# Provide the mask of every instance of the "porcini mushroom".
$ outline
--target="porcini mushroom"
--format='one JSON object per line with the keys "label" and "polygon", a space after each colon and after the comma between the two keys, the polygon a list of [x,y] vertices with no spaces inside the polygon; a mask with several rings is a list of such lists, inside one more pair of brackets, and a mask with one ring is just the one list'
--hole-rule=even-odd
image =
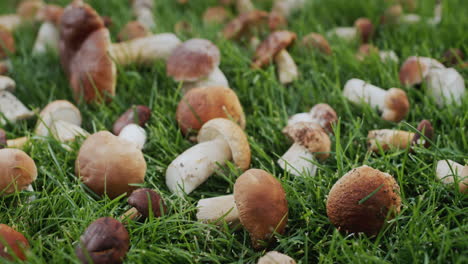
{"label": "porcini mushroom", "polygon": [[128,125],[131,124],[136,124],[141,127],[144,127],[149,120],[151,116],[151,110],[149,107],[142,105],[135,105],[137,106],[133,106],[121,115],[115,123],[114,122],[113,128],[113,132],[115,135],[119,135],[122,129]]}
{"label": "porcini mushroom", "polygon": [[323,53],[323,54],[330,55],[332,54],[332,51],[328,42],[321,34],[316,33],[312,32],[303,37],[301,44],[306,47],[310,48],[314,48]]}
{"label": "porcini mushroom", "polygon": [[400,188],[394,178],[390,175],[365,165],[350,171],[343,176],[334,184],[329,193],[327,200],[327,214],[330,222],[342,232],[357,233],[363,233],[370,237],[378,234],[388,219],[390,219],[400,212],[401,200],[399,193]]}
{"label": "porcini mushroom", "polygon": [[197,136],[198,144],[190,148],[178,156],[168,167],[166,173],[166,184],[171,191],[179,195],[189,194],[213,174],[218,166],[222,166],[227,162],[232,160],[237,167],[242,170],[246,170],[250,165],[251,156],[249,143],[243,130],[235,123],[227,119],[219,118],[215,118],[205,123],[202,127]]}
{"label": "porcini mushroom", "polygon": [[366,44],[372,37],[374,29],[372,22],[366,18],[358,18],[355,22],[353,27],[337,27],[327,32],[327,37],[336,36],[347,41],[354,41],[357,39]]}
{"label": "porcini mushroom", "polygon": [[226,87],[218,86],[214,86],[212,87],[204,87],[194,88],[187,92],[181,100],[178,105],[176,113],[176,118],[183,134],[186,134],[191,131],[197,131],[208,121],[215,118],[225,118],[230,119],[238,124],[243,129],[245,128],[246,124],[244,112],[237,96],[234,91]]}
{"label": "porcini mushroom", "polygon": [[163,200],[159,194],[153,190],[146,188],[141,188],[136,190],[129,196],[128,200],[128,204],[133,207],[127,211],[122,215],[121,220],[125,220],[129,219],[133,220],[140,219],[146,219],[152,215],[155,217],[159,217],[164,214],[167,210]]}
{"label": "porcini mushroom", "polygon": [[89,136],[84,142],[79,151],[75,164],[75,173],[86,186],[99,195],[107,194],[111,198],[115,198],[120,195],[125,193],[129,194],[138,187],[134,185],[143,183],[146,171],[146,163],[141,151],[135,143],[131,142],[127,139],[122,139],[106,131],[102,131]]}
{"label": "porcini mushroom", "polygon": [[210,7],[206,9],[203,15],[203,22],[206,24],[222,24],[226,22],[229,18],[229,12],[224,7],[220,6],[213,6],[215,7]]}
{"label": "porcini mushroom", "polygon": [[[308,122],[315,123],[319,125],[327,132],[332,133],[332,125],[336,122],[338,118],[336,113],[334,109],[329,105],[324,103],[320,103],[313,106],[309,112],[305,113],[299,113],[294,115],[290,117],[288,121],[287,126],[292,126],[293,125],[300,122]],[[287,133],[287,127],[283,131],[283,133]]]}
{"label": "porcini mushroom", "polygon": [[464,166],[454,161],[450,160],[441,160],[437,162],[436,173],[437,178],[441,180],[445,184],[452,184],[456,183],[458,186],[458,190],[462,193],[468,193],[468,165]]}
{"label": "porcini mushroom", "polygon": [[460,63],[463,63],[463,61],[465,57],[464,53],[459,49],[457,48],[451,48],[444,52],[441,62],[442,61],[444,65],[450,67],[450,66],[454,66]]}
{"label": "porcini mushroom", "polygon": [[0,149],[0,192],[2,195],[14,193],[16,191],[26,190],[33,191],[31,184],[36,180],[37,176],[37,168],[34,161],[24,152],[22,150],[6,148],[7,149]]}
{"label": "porcini mushroom", "polygon": [[236,2],[236,9],[239,14],[251,12],[251,11],[255,10],[255,8],[252,2],[252,0],[235,0]]}
{"label": "porcini mushroom", "polygon": [[395,122],[399,122],[406,116],[409,111],[410,105],[406,93],[402,90],[398,88],[391,88],[387,91],[359,79],[350,79],[345,83],[343,94],[347,99],[354,103],[359,104],[363,102],[369,104],[371,108],[376,108],[382,113],[381,117],[385,120]]}
{"label": "porcini mushroom", "polygon": [[34,112],[30,110],[20,101],[11,93],[15,90],[16,85],[15,81],[8,77],[4,76],[0,76],[0,124],[4,124],[8,121],[13,123],[19,120],[27,119],[34,116]]}
{"label": "porcini mushroom", "polygon": [[139,38],[147,37],[151,34],[148,30],[141,22],[137,21],[130,21],[125,25],[119,33],[117,39],[120,41],[127,41]]}
{"label": "porcini mushroom", "polygon": [[30,246],[28,240],[24,236],[24,235],[5,224],[0,224],[0,257],[12,261],[18,259],[22,261],[26,261],[26,256],[25,251],[29,249]]}
{"label": "porcini mushroom", "polygon": [[300,9],[305,5],[306,1],[307,0],[275,0],[272,10],[272,12],[275,12],[280,14],[287,18],[291,16],[294,12]]}
{"label": "porcini mushroom", "polygon": [[356,53],[356,58],[361,61],[365,59],[367,57],[373,54],[377,54],[382,62],[389,61],[399,62],[399,59],[395,52],[391,50],[387,50],[381,51],[376,47],[371,44],[362,44],[359,48],[357,55]]}
{"label": "porcini mushroom", "polygon": [[9,54],[14,54],[16,50],[15,45],[15,41],[13,36],[12,33],[0,25],[0,60],[6,59],[7,58]]}
{"label": "porcini mushroom", "polygon": [[123,262],[129,248],[130,241],[128,232],[122,223],[110,217],[104,217],[96,220],[90,224],[80,238],[80,241],[76,248],[75,252],[78,258],[83,264],[94,263],[114,263],[118,264]]}
{"label": "porcini mushroom", "polygon": [[400,81],[402,84],[411,86],[422,83],[432,69],[443,69],[446,67],[436,60],[428,57],[412,56],[407,58],[405,62],[402,65],[400,69],[399,76]]}
{"label": "porcini mushroom", "polygon": [[154,5],[154,1],[152,0],[131,0],[133,13],[136,17],[138,22],[139,22],[143,25],[148,29],[152,29],[155,28],[155,23],[153,17],[153,12],[152,12]]}
{"label": "porcini mushroom", "polygon": [[250,39],[254,33],[251,31],[256,31],[256,28],[263,24],[266,24],[268,20],[268,12],[258,10],[254,10],[249,12],[240,14],[240,15],[232,20],[224,27],[223,31],[223,35],[227,40],[234,39],[239,39],[244,36]]}
{"label": "porcini mushroom", "polygon": [[292,82],[297,79],[299,75],[297,66],[294,61],[290,54],[286,50],[286,48],[293,43],[296,38],[296,34],[292,32],[288,31],[277,31],[272,33],[260,44],[256,50],[253,64],[252,65],[253,68],[260,68],[264,66],[269,64],[273,58],[278,68],[278,73],[279,79],[282,84],[287,84]]}
{"label": "porcini mushroom", "polygon": [[288,256],[284,254],[280,253],[276,251],[271,251],[269,252],[268,252],[262,257],[258,260],[257,264],[296,264],[295,260]]}
{"label": "porcini mushroom", "polygon": [[46,5],[39,11],[37,15],[43,22],[39,30],[32,52],[34,54],[43,54],[49,49],[57,53],[59,49],[59,39],[60,41],[59,30],[60,18],[63,13],[63,8],[53,5]]}

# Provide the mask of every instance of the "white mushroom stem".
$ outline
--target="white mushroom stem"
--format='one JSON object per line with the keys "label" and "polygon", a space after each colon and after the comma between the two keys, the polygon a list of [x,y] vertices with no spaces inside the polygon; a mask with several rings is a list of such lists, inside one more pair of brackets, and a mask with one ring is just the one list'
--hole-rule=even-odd
{"label": "white mushroom stem", "polygon": [[19,15],[13,14],[10,14],[6,15],[1,15],[0,18],[0,26],[10,31],[14,31],[15,29],[21,25],[22,21],[21,17]]}
{"label": "white mushroom stem", "polygon": [[[25,190],[29,192],[34,192],[34,190],[31,184],[30,185],[29,184]],[[28,204],[29,203],[35,200],[36,200],[36,196],[34,195],[33,195],[27,199]]]}
{"label": "white mushroom stem", "polygon": [[34,116],[34,112],[25,107],[22,102],[17,99],[14,95],[9,92],[4,90],[5,91],[0,91],[0,120],[0,124],[5,124],[6,120],[3,119],[1,115],[4,115],[5,118],[11,122],[17,122],[15,121],[26,119]]}
{"label": "white mushroom stem", "polygon": [[369,104],[373,108],[377,108],[381,111],[384,111],[385,105],[384,103],[387,91],[371,84],[367,83],[362,80],[358,79],[350,79],[345,85],[343,93],[345,97],[349,99],[352,102],[358,104],[363,101]]}
{"label": "white mushroom stem", "polygon": [[290,54],[285,50],[283,48],[275,57],[275,62],[278,67],[278,72],[280,83],[285,84],[291,83],[297,79],[299,75],[297,66]]}
{"label": "white mushroom stem", "polygon": [[300,9],[305,5],[306,1],[307,0],[276,0],[273,7],[272,12],[277,12],[285,16],[286,17],[290,17],[292,13]]}
{"label": "white mushroom stem", "polygon": [[225,195],[225,196],[203,199],[199,200],[197,207],[198,208],[196,216],[198,221],[209,223],[216,223],[220,224],[224,221],[217,221],[221,219],[228,223],[234,223],[239,221],[239,214],[235,202],[234,195]]}
{"label": "white mushroom stem", "polygon": [[442,19],[442,0],[438,0],[434,9],[434,17],[428,20],[428,24],[432,25],[436,25],[440,23]]}
{"label": "white mushroom stem", "polygon": [[24,146],[29,140],[27,137],[20,137],[15,139],[7,140],[7,147],[10,148],[15,148],[22,149]]}
{"label": "white mushroom stem", "polygon": [[144,129],[138,125],[134,124],[129,124],[123,128],[118,136],[120,138],[133,143],[137,146],[137,148],[141,150],[146,142],[147,137],[146,133]]}
{"label": "white mushroom stem", "polygon": [[257,264],[296,264],[295,260],[288,256],[284,254],[280,253],[276,251],[271,251],[267,253],[262,257],[258,260]]}
{"label": "white mushroom stem", "polygon": [[130,220],[134,220],[140,217],[141,215],[141,213],[134,207],[132,207],[123,214],[121,215],[120,220],[123,221]]}
{"label": "white mushroom stem", "polygon": [[330,37],[336,36],[347,41],[353,41],[357,39],[358,33],[357,29],[354,27],[337,27],[327,32],[327,36]]}
{"label": "white mushroom stem", "polygon": [[81,136],[86,137],[90,134],[79,126],[72,123],[60,120],[54,122],[51,131],[54,137],[59,141],[63,143],[73,141],[77,136]]}
{"label": "white mushroom stem", "polygon": [[0,92],[3,91],[9,91],[11,92],[15,90],[16,84],[14,80],[9,77],[0,75]]}
{"label": "white mushroom stem", "polygon": [[431,97],[433,97],[437,104],[441,106],[452,104],[461,104],[465,94],[465,82],[462,76],[455,69],[451,68],[432,68],[428,73],[426,78],[427,84],[427,91]]}
{"label": "white mushroom stem", "polygon": [[183,193],[189,194],[212,175],[219,166],[223,166],[226,162],[232,158],[232,155],[230,147],[224,139],[219,137],[214,140],[200,143],[190,148],[177,157],[168,167],[166,174],[166,184],[171,191],[179,195],[183,195]]}
{"label": "white mushroom stem", "polygon": [[184,94],[186,93],[193,88],[202,87],[216,86],[229,87],[229,84],[227,79],[224,74],[219,68],[220,67],[216,67],[207,77],[194,82],[184,82],[182,88],[182,93]]}
{"label": "white mushroom stem", "polygon": [[37,54],[43,54],[47,51],[47,47],[48,48],[52,50],[56,53],[58,53],[59,33],[59,31],[56,25],[50,22],[44,22],[41,26],[39,30],[38,35],[35,42],[32,53],[36,55]]}
{"label": "white mushroom stem", "polygon": [[165,60],[169,57],[175,47],[179,45],[181,42],[173,33],[163,33],[124,42],[113,44],[112,45],[109,51],[111,56],[118,65],[128,65],[133,63],[150,64],[162,59]]}
{"label": "white mushroom stem", "polygon": [[236,8],[238,13],[240,14],[250,12],[255,10],[255,8],[251,0],[236,0]]}
{"label": "white mushroom stem", "polygon": [[459,190],[464,193],[467,191],[468,185],[468,166],[464,166],[458,163],[451,160],[441,160],[437,162],[436,175],[444,184],[452,184],[457,181],[459,188]]}
{"label": "white mushroom stem", "polygon": [[311,160],[315,160],[314,155],[306,148],[297,143],[294,143],[282,157],[277,161],[280,167],[291,174],[298,176],[302,173],[305,173],[311,176],[314,176],[316,172],[317,166],[312,163]]}
{"label": "white mushroom stem", "polygon": [[420,22],[421,21],[421,17],[419,15],[415,14],[403,14],[399,19],[399,23],[406,24],[415,24]]}
{"label": "white mushroom stem", "polygon": [[[400,130],[384,129],[379,130],[373,130],[368,132],[369,149],[373,151],[379,151],[379,145],[384,150],[392,147],[400,149],[404,149],[408,147],[415,135],[415,133]],[[423,144],[426,142],[422,136],[417,144]]]}

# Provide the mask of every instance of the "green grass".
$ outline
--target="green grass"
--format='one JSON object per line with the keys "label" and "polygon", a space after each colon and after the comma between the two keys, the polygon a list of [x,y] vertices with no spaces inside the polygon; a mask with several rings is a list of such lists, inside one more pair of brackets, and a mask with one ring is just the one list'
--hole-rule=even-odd
{"label": "green grass", "polygon": [[[420,89],[402,87],[408,94],[412,110],[403,122],[396,124],[383,121],[375,111],[367,107],[352,104],[341,95],[344,84],[349,78],[361,78],[383,88],[401,87],[398,78],[399,63],[381,63],[376,57],[361,63],[353,59],[357,46],[331,40],[334,56],[328,57],[293,46],[291,53],[300,67],[301,77],[297,82],[285,87],[278,83],[274,65],[264,70],[251,70],[249,66],[253,54],[243,45],[224,40],[218,36],[221,26],[203,26],[201,16],[207,7],[216,4],[216,0],[194,0],[182,7],[172,0],[156,0],[155,16],[159,32],[170,32],[177,21],[186,19],[193,27],[193,32],[178,36],[185,40],[194,37],[208,38],[217,44],[222,54],[221,67],[241,101],[247,116],[247,132],[253,155],[251,167],[264,169],[277,177],[286,190],[290,213],[286,234],[270,248],[287,254],[302,263],[468,263],[468,205],[466,197],[436,180],[434,172],[436,160],[451,159],[463,164],[468,162],[468,94],[464,97],[462,106],[449,105],[441,109]],[[181,198],[171,194],[165,184],[165,170],[168,164],[192,144],[179,131],[175,118],[175,109],[181,97],[177,83],[166,76],[164,63],[156,63],[151,67],[120,67],[115,101],[107,105],[78,105],[83,115],[85,129],[92,132],[111,128],[116,118],[133,104],[145,104],[152,108],[152,118],[147,128],[149,139],[144,152],[148,167],[144,186],[156,189],[168,204],[169,212],[166,216],[141,223],[129,223],[127,227],[131,237],[131,246],[125,263],[254,263],[265,251],[253,251],[247,232],[197,222],[195,216],[197,200],[231,193],[236,179],[241,173],[231,166],[220,171],[189,196]],[[27,237],[31,244],[28,261],[32,263],[78,263],[73,250],[86,227],[97,218],[105,216],[117,217],[127,209],[125,196],[114,200],[98,198],[87,191],[74,174],[74,163],[80,144],[75,142],[72,152],[68,152],[52,139],[48,141],[36,141],[24,149],[36,162],[40,174],[34,184],[37,199],[28,205],[28,194],[24,192],[0,198],[0,222],[13,226]],[[394,175],[401,188],[402,212],[375,238],[341,234],[328,221],[325,206],[328,192],[337,179],[353,168],[365,164]],[[320,164],[316,177],[295,177],[283,172],[275,162],[291,145],[281,132],[289,115],[306,111],[318,102],[326,102],[335,108],[341,119],[336,129],[330,158]],[[422,25],[380,27],[373,41],[380,49],[395,49],[401,61],[412,54],[439,58],[446,49],[456,46],[467,53],[468,3],[464,0],[444,1],[444,19],[441,25],[434,27]],[[63,99],[72,100],[71,92],[56,55],[36,57],[29,56],[39,25],[25,26],[15,33],[18,51],[12,59],[15,71],[10,75],[17,81],[16,96],[31,108],[42,108],[52,100]],[[365,16],[376,22],[386,6],[385,1],[310,0],[306,8],[294,15],[290,22],[290,29],[301,36],[313,31],[323,33],[334,26],[351,25],[356,18]],[[383,128],[413,129],[421,119],[429,119],[435,126],[434,145],[428,149],[417,148],[413,154],[405,150],[376,154],[367,153],[366,138],[368,130]],[[91,0],[91,4],[103,15],[110,16],[114,23],[110,31],[115,39],[120,27],[132,18],[127,0]],[[10,138],[31,134],[35,120],[3,126]],[[427,16],[431,15],[434,0],[421,1],[417,13]],[[1,13],[13,12],[18,0],[2,0],[0,4]],[[258,7],[269,8],[272,1],[258,1]],[[466,69],[460,71],[466,80],[468,73]],[[68,0],[51,1],[64,5]]]}

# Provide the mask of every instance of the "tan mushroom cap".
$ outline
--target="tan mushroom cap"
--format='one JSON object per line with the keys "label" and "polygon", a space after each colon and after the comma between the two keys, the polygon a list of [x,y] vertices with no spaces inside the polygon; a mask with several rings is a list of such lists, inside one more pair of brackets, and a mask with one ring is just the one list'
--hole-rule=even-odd
{"label": "tan mushroom cap", "polygon": [[402,120],[409,112],[410,106],[406,93],[402,90],[398,88],[390,88],[387,92],[384,102],[385,108],[382,114],[382,118],[387,121],[398,122]]}
{"label": "tan mushroom cap", "polygon": [[3,194],[10,194],[18,190],[23,190],[27,188],[32,182],[36,180],[37,176],[37,169],[35,163],[26,153],[21,150],[17,149],[10,149],[0,149],[0,192]]}
{"label": "tan mushroom cap", "polygon": [[328,135],[323,129],[320,125],[314,123],[308,122],[299,122],[292,125],[287,126],[283,131],[283,133],[290,137],[294,142],[308,149],[310,152],[315,154],[317,158],[323,160],[329,157],[331,149],[331,143],[330,139]]}
{"label": "tan mushroom cap", "polygon": [[302,45],[306,47],[316,48],[317,49],[321,52],[327,55],[331,55],[332,51],[328,42],[327,39],[320,34],[312,32],[302,38]]}
{"label": "tan mushroom cap", "polygon": [[11,52],[11,54],[15,53],[16,49],[15,48],[15,41],[13,36],[11,32],[1,26],[0,27],[0,60],[5,59]]}
{"label": "tan mushroom cap", "polygon": [[137,21],[130,21],[125,25],[119,33],[117,37],[118,41],[126,41],[148,36],[150,33],[148,30],[141,22]]}
{"label": "tan mushroom cap", "polygon": [[270,34],[258,47],[255,54],[254,61],[252,65],[253,68],[260,68],[270,63],[276,54],[282,50],[286,48],[293,43],[296,38],[296,34],[292,32],[288,31],[277,31]]}
{"label": "tan mushroom cap", "polygon": [[16,259],[12,255],[12,253],[21,260],[26,260],[26,255],[24,251],[30,248],[29,243],[25,237],[19,232],[8,226],[4,224],[0,224],[0,257],[12,261]]}
{"label": "tan mushroom cap", "polygon": [[142,153],[133,143],[121,139],[106,131],[102,131],[89,136],[84,142],[79,151],[75,164],[75,173],[83,182],[86,185],[98,195],[102,195],[107,194],[111,199],[125,193],[128,195],[134,190],[138,188],[137,186],[130,186],[130,184],[143,184],[147,166]]}
{"label": "tan mushroom cap", "polygon": [[43,8],[45,4],[42,0],[26,0],[21,2],[17,9],[16,13],[23,19],[30,20],[35,19],[38,12]]}
{"label": "tan mushroom cap", "polygon": [[40,114],[40,118],[36,127],[35,132],[38,135],[45,136],[49,135],[49,132],[54,122],[59,121],[65,121],[74,125],[81,126],[82,120],[81,114],[78,108],[74,105],[68,101],[64,100],[57,100],[50,103],[42,110]]}
{"label": "tan mushroom cap", "polygon": [[374,29],[372,22],[367,18],[359,18],[355,21],[354,26],[356,27],[359,34],[362,42],[365,43],[369,42],[369,41],[372,37]]}
{"label": "tan mushroom cap", "polygon": [[245,117],[242,107],[238,98],[234,91],[226,87],[218,86],[212,86],[208,87],[200,87],[189,90],[180,101],[177,108],[176,117],[183,134],[187,133],[191,130],[198,130],[208,121],[215,118],[224,118],[231,119],[244,129],[246,124]]}
{"label": "tan mushroom cap", "polygon": [[220,51],[213,43],[208,40],[202,39],[191,39],[176,47],[167,60],[167,75],[172,77],[177,81],[196,81],[209,75],[220,63]]}
{"label": "tan mushroom cap", "polygon": [[332,130],[332,125],[337,122],[338,118],[336,111],[329,105],[325,103],[320,103],[315,105],[314,105],[310,111],[311,117],[314,119],[318,120],[321,127],[326,131],[330,133],[334,130]]}
{"label": "tan mushroom cap", "polygon": [[335,183],[329,193],[327,201],[327,214],[332,224],[336,226],[341,231],[355,233],[362,232],[369,236],[378,234],[385,223],[387,215],[391,212],[389,217],[393,217],[400,212],[401,203],[401,199],[399,195],[399,186],[393,177],[388,174],[364,165],[348,172]]}
{"label": "tan mushroom cap", "polygon": [[242,129],[235,123],[227,119],[221,118],[215,118],[205,123],[201,129],[198,134],[197,139],[199,143],[213,140],[219,137],[223,138],[228,144],[230,148],[234,162],[241,170],[245,170],[249,168],[251,159],[251,152],[249,143],[246,135]]}
{"label": "tan mushroom cap", "polygon": [[269,15],[266,11],[254,10],[249,12],[240,14],[240,15],[227,24],[223,30],[223,34],[226,39],[237,39],[244,35],[248,34],[252,28],[254,28],[262,24],[267,24]]}
{"label": "tan mushroom cap", "polygon": [[234,187],[234,196],[239,215],[242,225],[249,231],[252,242],[253,248],[262,248],[263,245],[261,241],[270,242],[274,233],[284,234],[288,218],[288,204],[286,198],[286,194],[280,182],[274,177],[265,171],[258,169],[250,169],[242,174],[236,181]]}
{"label": "tan mushroom cap", "polygon": [[229,12],[222,6],[213,6],[215,7],[210,7],[206,9],[203,15],[203,22],[206,24],[222,24],[226,22],[228,20],[229,16]]}

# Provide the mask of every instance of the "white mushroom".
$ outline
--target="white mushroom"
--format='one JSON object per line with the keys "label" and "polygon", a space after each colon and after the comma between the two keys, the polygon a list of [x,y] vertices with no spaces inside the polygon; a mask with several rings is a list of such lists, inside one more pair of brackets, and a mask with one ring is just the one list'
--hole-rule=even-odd
{"label": "white mushroom", "polygon": [[22,21],[20,16],[15,14],[9,14],[7,15],[1,15],[0,18],[0,26],[10,31],[14,31],[15,29],[21,25]]}
{"label": "white mushroom", "polygon": [[439,106],[454,104],[460,105],[465,94],[465,82],[463,78],[459,72],[453,68],[445,68],[443,69],[434,69],[430,70],[426,78],[427,84],[427,91],[430,96],[433,97],[436,102]]}
{"label": "white mushroom", "polygon": [[272,10],[273,12],[277,12],[281,14],[286,17],[290,17],[294,12],[300,9],[305,5],[306,1],[307,0],[276,0],[273,6]]}
{"label": "white mushroom", "polygon": [[458,163],[451,160],[441,160],[437,162],[436,175],[444,184],[449,184],[458,183],[458,187],[460,192],[465,193],[468,191],[468,165],[464,166]]}
{"label": "white mushroom", "polygon": [[36,55],[39,54],[44,54],[47,50],[48,48],[56,53],[58,53],[58,45],[60,37],[59,35],[59,31],[56,25],[51,22],[44,22],[41,26],[39,30],[38,35],[34,44],[32,53]]}
{"label": "white mushroom", "polygon": [[17,84],[11,78],[4,76],[0,76],[0,124],[5,124],[7,120],[14,123],[19,120],[26,119],[34,116],[34,112],[25,107],[23,103],[18,100],[11,92],[13,92]]}
{"label": "white mushroom", "polygon": [[262,257],[258,260],[257,264],[296,264],[295,260],[288,256],[284,254],[280,253],[276,251],[271,251],[267,253]]}
{"label": "white mushroom", "polygon": [[129,124],[122,129],[118,136],[120,138],[126,140],[135,144],[138,149],[143,149],[145,142],[146,144],[147,135],[144,129],[140,126],[136,124]]}
{"label": "white mushroom", "polygon": [[274,56],[275,62],[278,66],[278,76],[281,84],[287,84],[292,82],[298,79],[299,75],[298,68],[296,64],[290,54],[284,49]]}

